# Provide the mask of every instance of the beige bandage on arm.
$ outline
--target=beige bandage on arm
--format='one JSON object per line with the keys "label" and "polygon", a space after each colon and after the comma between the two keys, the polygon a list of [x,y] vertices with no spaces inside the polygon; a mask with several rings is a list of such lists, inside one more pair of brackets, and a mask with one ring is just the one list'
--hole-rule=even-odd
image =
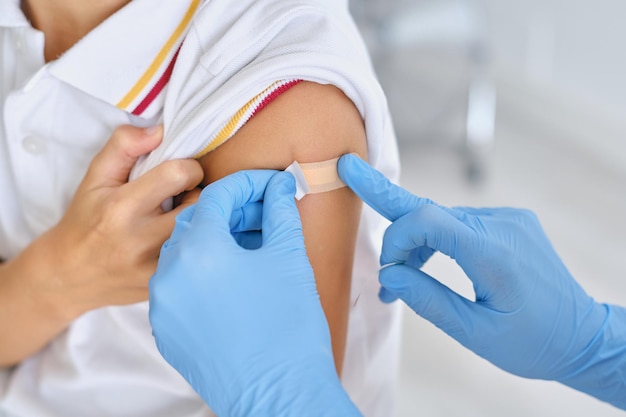
{"label": "beige bandage on arm", "polygon": [[299,163],[295,161],[284,170],[291,173],[296,178],[296,199],[300,200],[306,195],[326,192],[341,188],[347,185],[339,178],[337,167],[338,158],[319,162],[309,163]]}

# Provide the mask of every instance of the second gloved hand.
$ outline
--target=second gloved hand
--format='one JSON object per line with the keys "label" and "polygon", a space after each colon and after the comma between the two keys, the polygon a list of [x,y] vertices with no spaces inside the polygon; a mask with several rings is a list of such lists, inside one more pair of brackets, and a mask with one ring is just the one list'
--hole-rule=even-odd
{"label": "second gloved hand", "polygon": [[[572,277],[554,250],[534,214],[529,211],[509,208],[448,208],[416,196],[393,184],[363,161],[352,155],[346,155],[339,160],[339,173],[344,182],[369,205],[393,222],[385,234],[380,263],[387,266],[380,272],[381,299],[388,302],[401,298],[418,314],[430,321],[463,345],[506,371],[525,377],[556,380],[619,406],[626,407],[626,309],[596,303]],[[472,281],[475,294],[474,302],[463,297],[419,269],[435,250],[453,258]]]}
{"label": "second gloved hand", "polygon": [[[170,239],[163,245],[157,271],[150,282],[150,319],[158,349],[167,361],[177,369],[219,416],[344,416],[360,415],[341,387],[334,365],[328,326],[320,303],[312,268],[307,257],[299,214],[294,201],[295,183],[291,174],[272,171],[242,171],[214,183],[204,189],[197,204],[183,211],[177,218],[177,223]],[[247,227],[259,227],[263,230],[253,239],[252,250],[242,247],[238,242]],[[233,226],[237,231],[238,240],[233,237]],[[245,206],[254,208],[246,214]],[[262,210],[261,222],[256,218]]]}

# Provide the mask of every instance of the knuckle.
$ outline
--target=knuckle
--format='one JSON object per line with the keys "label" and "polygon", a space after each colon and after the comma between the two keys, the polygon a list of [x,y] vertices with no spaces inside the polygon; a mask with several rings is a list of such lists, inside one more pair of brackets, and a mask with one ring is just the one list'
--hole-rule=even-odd
{"label": "knuckle", "polygon": [[431,223],[437,219],[440,214],[440,210],[438,206],[432,205],[425,205],[415,209],[412,213],[412,220],[417,223],[422,224],[427,224]]}
{"label": "knuckle", "polygon": [[100,209],[98,225],[101,230],[103,229],[111,232],[125,226],[128,222],[132,209],[130,200],[123,198],[118,195],[112,195],[110,198],[103,202]]}
{"label": "knuckle", "polygon": [[167,181],[175,185],[184,186],[191,180],[195,179],[198,173],[196,169],[197,165],[196,161],[184,160],[173,160],[165,162],[162,167],[164,175]]}

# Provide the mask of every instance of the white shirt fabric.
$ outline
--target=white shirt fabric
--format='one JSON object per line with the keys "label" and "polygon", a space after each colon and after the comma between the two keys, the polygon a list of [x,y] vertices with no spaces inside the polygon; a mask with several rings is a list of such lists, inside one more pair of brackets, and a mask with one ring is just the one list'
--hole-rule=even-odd
{"label": "white shirt fabric", "polygon": [[[12,259],[37,236],[58,222],[91,160],[117,126],[128,123],[146,127],[163,120],[166,131],[163,145],[136,165],[134,178],[165,159],[190,157],[206,147],[212,136],[245,104],[276,80],[301,79],[338,86],[355,104],[366,122],[370,163],[394,181],[399,177],[397,149],[384,95],[376,81],[363,44],[347,11],[345,0],[249,1],[207,0],[195,12],[165,91],[138,117],[129,110],[138,103],[120,106],[122,95],[137,82],[189,10],[191,1],[163,1],[135,0],[99,26],[59,59],[45,65],[43,57],[44,35],[31,27],[19,9],[19,0],[0,0],[0,197],[3,202],[0,212],[0,258]],[[85,314],[40,352],[0,375],[0,415],[15,417],[130,416],[134,417],[209,416],[213,415],[183,379],[158,354],[149,327],[147,302],[130,306],[102,308]],[[342,381],[351,397],[366,416],[393,416],[400,323],[399,305],[385,306],[377,299],[378,256],[385,222],[369,208],[364,207],[359,231],[354,268],[347,344]]]}

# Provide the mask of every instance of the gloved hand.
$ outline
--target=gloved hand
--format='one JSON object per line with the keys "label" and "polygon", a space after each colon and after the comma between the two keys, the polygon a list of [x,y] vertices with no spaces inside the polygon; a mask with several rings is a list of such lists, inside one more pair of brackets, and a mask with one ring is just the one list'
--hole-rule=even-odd
{"label": "gloved hand", "polygon": [[[360,414],[343,390],[335,370],[328,326],[319,300],[313,271],[306,254],[300,219],[294,200],[295,182],[291,174],[272,171],[242,171],[214,183],[204,189],[197,204],[184,210],[177,218],[176,226],[170,238],[163,246],[157,270],[150,282],[150,319],[159,351],[182,375],[219,416],[355,416]],[[258,228],[259,209],[262,209],[261,240],[254,238],[256,250],[246,249],[238,244],[231,229],[236,229],[238,236],[246,230]],[[245,207],[252,207],[247,214]]]}
{"label": "gloved hand", "polygon": [[[418,197],[389,182],[384,176],[354,155],[346,155],[340,159],[338,167],[341,179],[369,205],[392,222],[385,234],[380,262],[384,267],[380,272],[381,300],[388,302],[401,298],[418,314],[431,322],[463,345],[504,370],[523,377],[556,380],[626,409],[626,309],[595,302],[572,277],[554,250],[534,214],[530,211],[510,208],[446,208],[426,199]],[[440,251],[455,260],[473,283],[475,302],[460,296],[420,269],[434,251]]]}

